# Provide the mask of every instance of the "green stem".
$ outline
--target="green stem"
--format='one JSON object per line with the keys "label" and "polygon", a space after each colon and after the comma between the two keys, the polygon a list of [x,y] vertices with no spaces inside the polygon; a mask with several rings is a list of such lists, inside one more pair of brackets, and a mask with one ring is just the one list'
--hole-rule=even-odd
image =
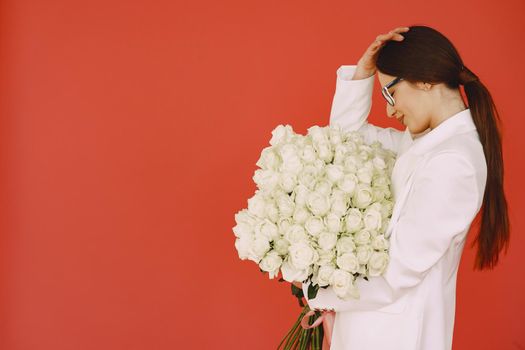
{"label": "green stem", "polygon": [[289,343],[290,339],[297,330],[298,327],[301,327],[300,323],[305,314],[309,311],[308,305],[306,305],[301,312],[298,318],[290,330],[281,341],[279,345],[278,346],[277,350],[279,350],[283,344],[284,342],[284,349],[282,350],[289,350],[291,345],[293,345]]}

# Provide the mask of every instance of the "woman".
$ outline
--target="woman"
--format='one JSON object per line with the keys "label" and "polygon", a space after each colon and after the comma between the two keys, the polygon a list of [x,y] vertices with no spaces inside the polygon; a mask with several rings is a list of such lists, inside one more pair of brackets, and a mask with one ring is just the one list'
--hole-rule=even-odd
{"label": "woman", "polygon": [[[368,142],[377,141],[399,154],[391,176],[395,205],[387,233],[390,238],[390,262],[383,276],[356,280],[361,295],[360,299],[345,301],[339,299],[331,288],[320,288],[316,297],[307,301],[311,308],[321,310],[331,309],[336,312],[331,344],[332,350],[413,350],[436,350],[451,349],[454,323],[456,278],[461,255],[471,223],[481,209],[481,222],[476,236],[477,254],[475,265],[477,269],[493,268],[503,247],[509,247],[509,225],[506,200],[503,189],[503,163],[500,138],[497,123],[497,112],[490,94],[482,82],[463,63],[452,43],[436,30],[425,26],[399,27],[379,37],[368,48],[356,66],[341,66],[337,72],[337,83],[329,122],[346,130],[360,130]],[[387,115],[396,117],[406,128],[404,132],[391,128],[380,128],[367,122],[376,70],[385,100]],[[468,101],[466,107],[459,89],[462,84]],[[303,291],[306,297],[309,283],[302,283]]]}

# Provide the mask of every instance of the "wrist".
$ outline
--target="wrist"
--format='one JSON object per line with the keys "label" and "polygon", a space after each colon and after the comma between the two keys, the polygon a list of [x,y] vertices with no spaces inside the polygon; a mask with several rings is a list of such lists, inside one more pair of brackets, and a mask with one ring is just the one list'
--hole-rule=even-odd
{"label": "wrist", "polygon": [[375,71],[373,71],[361,69],[358,67],[354,73],[354,74],[351,80],[355,80],[366,79],[374,75],[375,73]]}

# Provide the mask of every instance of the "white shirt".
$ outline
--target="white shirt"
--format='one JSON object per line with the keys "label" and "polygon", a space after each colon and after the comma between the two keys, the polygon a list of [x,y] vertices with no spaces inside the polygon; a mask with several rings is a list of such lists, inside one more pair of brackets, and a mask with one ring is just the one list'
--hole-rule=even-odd
{"label": "white shirt", "polygon": [[[372,94],[375,76],[359,80],[351,80],[356,66],[340,66],[337,72],[337,83],[330,118],[330,125],[340,125],[345,130],[358,130],[362,132],[367,142],[380,141],[384,147],[399,153],[392,174],[392,189],[395,202],[391,219],[386,232],[390,239],[390,262],[383,276],[360,279],[356,282],[361,294],[360,299],[345,301],[338,298],[330,286],[326,289],[320,288],[316,297],[308,302],[311,308],[332,308],[336,311],[331,350],[451,350],[454,324],[457,271],[467,234],[471,224],[481,207],[485,190],[487,171],[483,149],[469,109],[464,110],[443,121],[433,129],[420,134],[414,139],[407,128],[404,132],[391,128],[382,128],[368,123],[367,118],[371,108]],[[308,284],[303,284],[303,291],[306,297]]]}

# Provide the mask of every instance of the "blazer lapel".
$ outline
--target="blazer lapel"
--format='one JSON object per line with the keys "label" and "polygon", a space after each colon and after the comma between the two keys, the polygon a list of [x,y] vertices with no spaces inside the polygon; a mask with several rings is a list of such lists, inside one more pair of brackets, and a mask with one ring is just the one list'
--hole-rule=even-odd
{"label": "blazer lapel", "polygon": [[393,226],[398,220],[400,212],[404,205],[413,181],[413,176],[417,168],[421,166],[423,162],[421,161],[424,156],[408,152],[407,152],[398,158],[393,168],[392,177],[394,204],[392,215],[388,226],[385,235],[388,238],[391,234],[391,230]]}

